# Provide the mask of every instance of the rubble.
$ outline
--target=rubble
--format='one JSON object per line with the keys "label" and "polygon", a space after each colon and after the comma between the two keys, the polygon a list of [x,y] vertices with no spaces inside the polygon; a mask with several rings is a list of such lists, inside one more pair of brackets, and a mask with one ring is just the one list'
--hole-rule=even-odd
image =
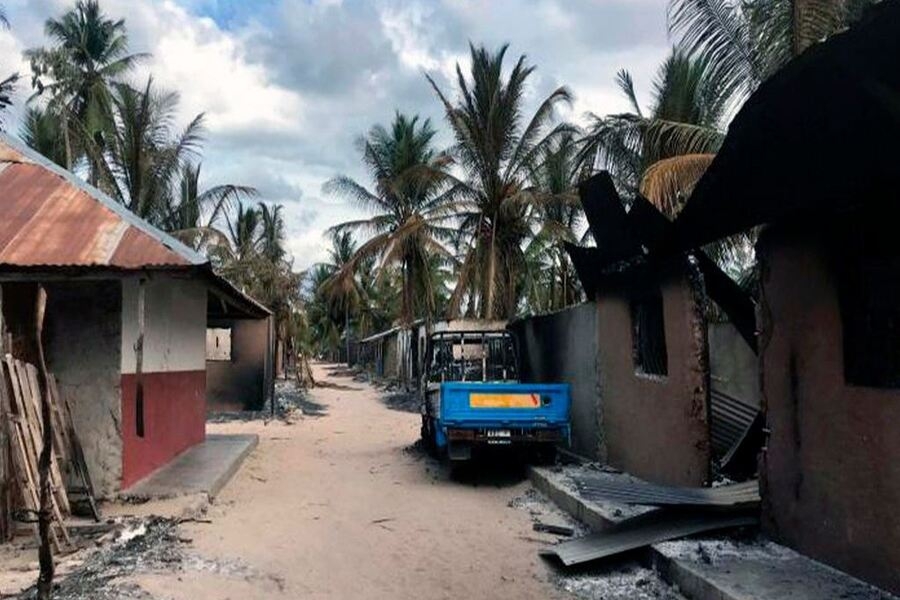
{"label": "rubble", "polygon": [[[84,561],[58,580],[55,586],[54,595],[55,600],[76,600],[87,598],[94,600],[144,600],[152,597],[136,585],[126,580],[133,575],[144,573],[164,573],[198,571],[245,578],[260,577],[259,573],[237,561],[210,560],[202,557],[190,549],[191,540],[181,536],[178,529],[179,519],[155,516],[147,518],[124,521],[110,542],[91,552]],[[22,600],[34,598],[37,592],[33,587],[18,595]]]}
{"label": "rubble", "polygon": [[[685,600],[678,592],[666,583],[653,571],[644,567],[634,560],[609,561],[604,567],[594,567],[555,572],[552,579],[559,588],[580,599],[625,600]],[[587,535],[590,531],[586,526],[558,508],[539,491],[530,488],[508,503],[511,508],[528,512],[534,524],[539,527],[551,522],[557,528],[571,529],[575,536]],[[553,533],[548,531],[543,533],[538,541],[549,546],[561,539]]]}
{"label": "rubble", "polygon": [[[299,388],[294,380],[276,380],[275,385],[274,400],[275,406],[274,417],[278,419],[289,423],[307,417],[315,418],[327,415],[327,406],[311,400],[306,390]],[[260,411],[242,411],[222,412],[210,415],[208,419],[208,423],[223,423],[237,421],[269,420],[273,418],[272,404],[268,402]]]}

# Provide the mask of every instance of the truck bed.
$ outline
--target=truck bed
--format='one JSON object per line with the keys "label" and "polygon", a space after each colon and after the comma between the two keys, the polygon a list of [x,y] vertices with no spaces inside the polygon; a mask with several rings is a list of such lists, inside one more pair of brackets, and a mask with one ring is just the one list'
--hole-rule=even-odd
{"label": "truck bed", "polygon": [[568,384],[453,382],[441,384],[439,413],[441,426],[457,428],[527,428],[569,427],[570,391]]}

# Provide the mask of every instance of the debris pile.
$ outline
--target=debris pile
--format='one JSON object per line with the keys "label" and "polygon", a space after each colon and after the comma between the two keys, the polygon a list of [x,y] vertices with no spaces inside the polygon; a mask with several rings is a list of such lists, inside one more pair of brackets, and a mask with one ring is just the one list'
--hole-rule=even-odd
{"label": "debris pile", "polygon": [[758,481],[752,481],[713,488],[688,488],[657,485],[602,473],[579,475],[572,477],[580,496],[590,501],[599,501],[655,507],[639,515],[628,517],[600,532],[548,548],[542,554],[556,556],[566,567],[613,556],[660,542],[686,537],[706,532],[758,525],[759,494]]}
{"label": "debris pile", "polygon": [[289,422],[305,417],[318,417],[327,415],[327,406],[311,401],[307,392],[298,386],[296,382],[291,380],[276,380],[274,395],[274,411],[270,400],[261,410],[253,411],[242,411],[222,412],[209,416],[208,421],[214,423],[220,423],[236,421],[243,421],[266,420],[274,418]]}
{"label": "debris pile", "polygon": [[[151,597],[135,584],[126,582],[128,577],[136,574],[196,571],[204,571],[247,578],[260,576],[255,571],[237,561],[212,561],[201,557],[188,548],[191,540],[182,536],[178,529],[180,520],[155,516],[149,518],[132,520],[122,523],[113,534],[113,542],[103,545],[89,554],[81,564],[75,567],[58,582],[53,594],[56,600],[73,600],[87,598],[94,600],[143,600]],[[22,594],[22,598],[35,598],[36,589],[32,588]]]}

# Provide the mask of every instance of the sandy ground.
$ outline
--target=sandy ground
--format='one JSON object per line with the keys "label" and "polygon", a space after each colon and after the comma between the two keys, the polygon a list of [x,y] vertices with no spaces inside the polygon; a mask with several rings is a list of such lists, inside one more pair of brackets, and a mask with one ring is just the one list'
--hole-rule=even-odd
{"label": "sandy ground", "polygon": [[409,447],[418,440],[419,416],[387,408],[376,389],[352,379],[335,366],[315,365],[315,375],[325,386],[314,389],[310,399],[325,406],[326,416],[305,418],[295,423],[234,422],[210,425],[209,431],[259,433],[260,445],[208,511],[212,523],[183,524],[181,532],[204,559],[234,567],[213,572],[136,575],[130,580],[157,598],[182,599],[209,598],[370,598],[374,599],[486,597],[527,599],[568,598],[553,582],[551,571],[536,554],[540,545],[556,538],[533,532],[530,512],[508,506],[528,491],[523,472],[474,474],[451,480],[446,469]]}

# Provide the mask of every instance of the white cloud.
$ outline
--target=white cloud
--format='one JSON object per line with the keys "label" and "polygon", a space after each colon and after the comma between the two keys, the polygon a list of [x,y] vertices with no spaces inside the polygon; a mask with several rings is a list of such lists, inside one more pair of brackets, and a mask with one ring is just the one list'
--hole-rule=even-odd
{"label": "white cloud", "polygon": [[[222,22],[200,13],[218,4],[205,0],[102,0],[103,9],[114,18],[126,18],[132,51],[153,53],[135,75],[136,81],[151,72],[160,86],[180,91],[182,122],[205,111],[209,133],[202,167],[206,185],[227,182],[257,186],[267,202],[283,202],[288,222],[288,245],[300,269],[327,257],[327,241],[321,236],[328,226],[363,215],[340,199],[323,195],[321,186],[329,177],[342,172],[367,183],[353,140],[376,123],[387,123],[396,110],[429,116],[440,129],[439,143],[450,142],[440,105],[422,73],[432,72],[443,89],[452,94],[456,61],[468,64],[468,41],[495,47],[510,42],[510,60],[523,53],[538,67],[528,99],[533,103],[558,85],[567,84],[576,95],[576,103],[566,117],[580,120],[585,110],[603,114],[628,108],[614,84],[615,71],[623,67],[631,68],[641,97],[646,97],[653,72],[666,53],[665,0],[441,0],[375,0],[362,2],[271,0],[249,7],[235,2]],[[0,77],[16,69],[25,73],[19,100],[28,96],[27,65],[19,59],[22,49],[46,43],[42,36],[42,21],[72,5],[75,0],[2,0],[13,26],[10,32],[0,32]]]}

